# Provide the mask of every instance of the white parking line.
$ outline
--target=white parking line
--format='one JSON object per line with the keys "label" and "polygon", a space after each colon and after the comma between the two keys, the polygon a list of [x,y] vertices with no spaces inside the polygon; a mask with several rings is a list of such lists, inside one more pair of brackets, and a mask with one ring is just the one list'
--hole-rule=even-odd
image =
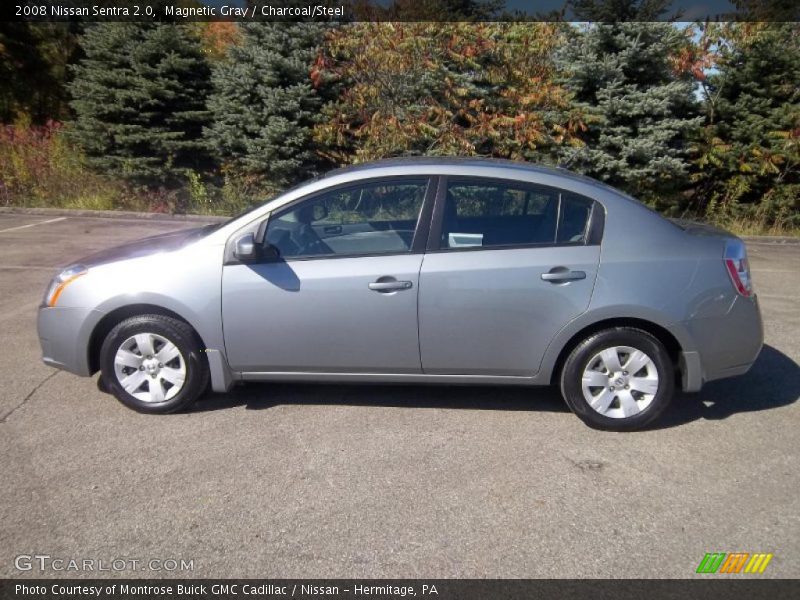
{"label": "white parking line", "polygon": [[39,225],[57,222],[62,221],[67,219],[67,217],[60,217],[52,219],[19,226],[4,229],[0,230],[0,233],[4,233],[28,228],[33,227]]}

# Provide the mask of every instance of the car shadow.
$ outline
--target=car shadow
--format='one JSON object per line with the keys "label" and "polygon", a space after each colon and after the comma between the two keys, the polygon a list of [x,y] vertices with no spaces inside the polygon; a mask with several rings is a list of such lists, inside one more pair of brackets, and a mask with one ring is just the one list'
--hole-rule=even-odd
{"label": "car shadow", "polygon": [[698,394],[679,394],[665,414],[652,428],[657,429],[672,427],[700,419],[713,420],[722,420],[739,413],[769,410],[793,404],[800,396],[800,366],[791,358],[772,346],[764,345],[755,363],[745,375],[707,383]]}
{"label": "car shadow", "polygon": [[[400,385],[301,383],[282,383],[252,383],[234,388],[226,394],[208,394],[196,403],[189,412],[205,412],[243,406],[252,410],[261,410],[280,405],[334,405],[440,409],[455,409],[515,411],[570,412],[556,387],[473,386],[404,384]],[[665,414],[649,429],[661,429],[678,426],[700,419],[723,419],[737,413],[766,410],[792,404],[800,394],[800,365],[772,346],[764,346],[758,359],[747,375],[706,384],[699,394],[678,394]]]}
{"label": "car shadow", "polygon": [[252,383],[234,388],[226,394],[209,394],[202,398],[189,410],[194,413],[243,406],[248,409],[259,410],[281,405],[336,405],[390,407],[428,409],[469,409],[473,410],[570,412],[554,387],[518,387],[475,385],[365,384],[288,383]]}

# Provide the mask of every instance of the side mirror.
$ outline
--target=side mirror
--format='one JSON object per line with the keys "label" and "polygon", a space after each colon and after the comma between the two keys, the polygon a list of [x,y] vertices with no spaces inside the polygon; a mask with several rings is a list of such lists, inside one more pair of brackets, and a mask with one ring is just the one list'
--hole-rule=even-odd
{"label": "side mirror", "polygon": [[259,255],[257,245],[255,241],[255,237],[253,233],[248,233],[236,240],[233,254],[236,259],[243,262],[250,262],[256,260]]}

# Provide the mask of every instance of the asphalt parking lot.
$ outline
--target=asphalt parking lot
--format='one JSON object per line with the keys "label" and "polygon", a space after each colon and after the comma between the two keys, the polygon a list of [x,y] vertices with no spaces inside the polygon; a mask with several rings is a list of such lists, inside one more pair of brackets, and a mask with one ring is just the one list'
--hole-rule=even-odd
{"label": "asphalt parking lot", "polygon": [[42,364],[35,327],[36,309],[54,269],[95,250],[138,237],[195,225],[185,222],[0,214],[0,220],[0,577],[58,576],[64,573],[16,570],[14,560],[17,555],[42,554],[69,559],[193,559],[192,572],[105,572],[98,575],[234,577],[691,577],[706,552],[770,552],[775,555],[762,577],[800,577],[800,300],[800,245],[748,244],[754,279],[765,321],[766,344],[755,367],[745,377],[708,384],[700,394],[679,396],[658,428],[630,435],[592,431],[570,414],[554,389],[474,388],[262,384],[204,398],[191,413],[144,417],[97,390],[96,381],[56,371]]}

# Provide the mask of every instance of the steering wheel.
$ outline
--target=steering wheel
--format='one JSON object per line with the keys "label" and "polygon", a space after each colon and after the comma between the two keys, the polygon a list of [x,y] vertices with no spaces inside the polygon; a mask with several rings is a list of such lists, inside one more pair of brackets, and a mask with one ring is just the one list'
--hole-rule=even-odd
{"label": "steering wheel", "polygon": [[318,238],[305,244],[301,251],[301,255],[319,255],[334,254],[334,251],[321,239]]}

